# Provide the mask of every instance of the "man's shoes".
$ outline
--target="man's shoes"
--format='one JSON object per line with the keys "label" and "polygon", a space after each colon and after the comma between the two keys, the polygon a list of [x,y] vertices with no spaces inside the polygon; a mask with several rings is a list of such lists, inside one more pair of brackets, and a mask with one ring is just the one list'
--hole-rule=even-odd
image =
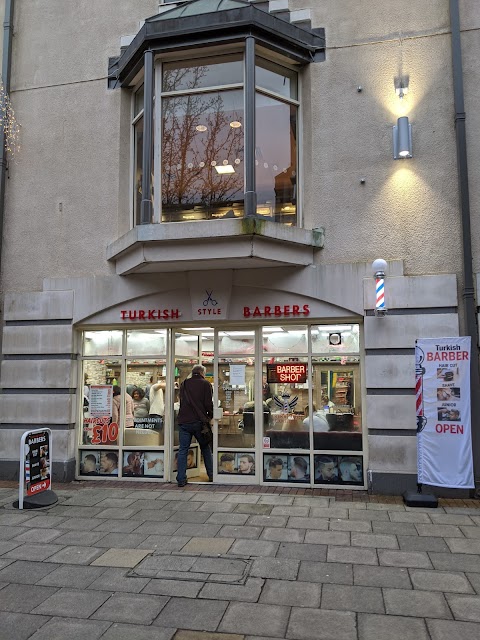
{"label": "man's shoes", "polygon": [[183,481],[181,481],[177,483],[177,486],[180,487],[185,487],[187,484],[187,480]]}
{"label": "man's shoes", "polygon": [[208,482],[213,482],[213,477],[209,477],[208,480]]}

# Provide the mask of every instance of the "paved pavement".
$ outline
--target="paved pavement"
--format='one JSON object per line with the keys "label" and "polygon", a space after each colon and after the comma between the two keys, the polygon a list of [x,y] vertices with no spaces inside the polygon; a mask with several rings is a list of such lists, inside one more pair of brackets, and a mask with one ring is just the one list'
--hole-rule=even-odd
{"label": "paved pavement", "polygon": [[11,507],[16,491],[4,484],[0,491],[0,640],[127,640],[263,640],[270,638],[301,640],[453,640],[478,640],[480,636],[480,501],[441,501],[440,509],[407,509],[398,498],[323,496],[269,491],[257,487],[254,492],[236,488],[189,486],[185,489],[147,484],[115,487],[91,482],[55,487],[60,502],[52,508],[19,512]]}

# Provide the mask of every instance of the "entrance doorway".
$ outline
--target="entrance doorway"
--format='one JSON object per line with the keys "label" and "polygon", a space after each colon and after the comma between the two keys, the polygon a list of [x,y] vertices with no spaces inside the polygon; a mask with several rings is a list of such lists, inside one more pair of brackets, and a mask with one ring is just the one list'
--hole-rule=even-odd
{"label": "entrance doorway", "polygon": [[[255,421],[255,367],[256,329],[231,329],[196,328],[176,330],[174,337],[173,387],[171,391],[173,423],[171,481],[176,481],[176,462],[179,446],[178,427],[179,389],[182,382],[189,376],[194,365],[200,363],[206,367],[206,379],[212,384],[214,411],[213,427],[214,437],[212,446],[214,462],[214,479],[225,481],[227,474],[232,482],[240,483],[256,481],[255,459],[256,440]],[[208,478],[199,445],[193,437],[187,460],[187,476],[190,482],[207,482]]]}

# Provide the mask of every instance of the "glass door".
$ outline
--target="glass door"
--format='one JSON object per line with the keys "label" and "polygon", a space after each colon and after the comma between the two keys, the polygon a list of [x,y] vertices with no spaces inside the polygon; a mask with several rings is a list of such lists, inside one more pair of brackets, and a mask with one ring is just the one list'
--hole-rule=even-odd
{"label": "glass door", "polygon": [[214,460],[215,478],[218,482],[244,483],[258,481],[256,453],[255,452],[258,428],[257,416],[262,414],[261,406],[256,410],[255,373],[255,330],[249,329],[217,330],[216,343],[216,363],[217,370],[214,401],[218,418],[215,422],[216,456]]}

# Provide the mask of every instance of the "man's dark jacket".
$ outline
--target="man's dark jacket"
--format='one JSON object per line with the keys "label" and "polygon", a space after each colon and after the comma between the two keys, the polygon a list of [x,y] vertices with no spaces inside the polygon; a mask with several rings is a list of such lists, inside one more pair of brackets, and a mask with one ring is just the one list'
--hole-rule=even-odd
{"label": "man's dark jacket", "polygon": [[[187,378],[180,386],[180,407],[178,415],[178,424],[187,424],[201,421],[204,422],[205,418],[212,419],[213,413],[212,386],[200,373],[194,373],[191,378]],[[185,385],[189,397],[193,405],[198,407],[197,413],[185,397]]]}

